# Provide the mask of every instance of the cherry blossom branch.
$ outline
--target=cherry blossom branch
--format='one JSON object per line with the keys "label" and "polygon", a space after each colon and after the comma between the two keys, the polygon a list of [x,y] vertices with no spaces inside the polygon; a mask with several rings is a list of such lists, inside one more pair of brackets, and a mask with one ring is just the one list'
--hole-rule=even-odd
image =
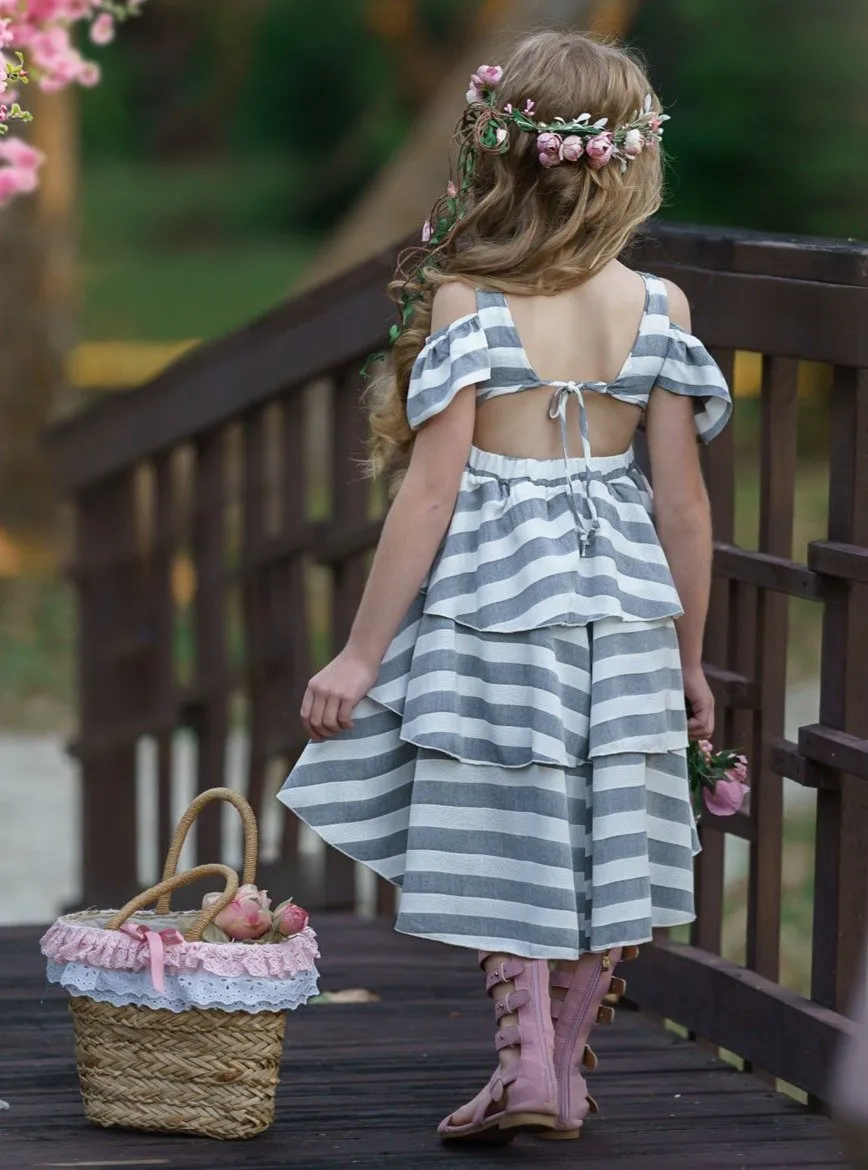
{"label": "cherry blossom branch", "polygon": [[[74,44],[79,26],[86,25],[91,43],[100,46],[113,41],[118,24],[139,13],[144,0],[0,0],[0,136],[7,135],[10,121],[29,122],[33,116],[19,104],[17,87],[34,82],[44,93],[55,93],[74,83],[91,87],[99,82],[101,74],[97,63],[86,59]],[[45,158],[42,153],[16,137],[5,137],[0,143],[0,201],[0,207],[18,195],[32,191],[38,186],[38,171]]]}

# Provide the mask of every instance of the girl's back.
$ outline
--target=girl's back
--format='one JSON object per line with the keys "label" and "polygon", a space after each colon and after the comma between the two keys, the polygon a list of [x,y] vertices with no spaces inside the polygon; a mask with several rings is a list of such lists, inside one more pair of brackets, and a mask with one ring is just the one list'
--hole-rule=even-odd
{"label": "girl's back", "polygon": [[[478,403],[473,440],[475,447],[500,454],[524,458],[552,459],[563,453],[558,431],[547,416],[552,384],[569,382],[610,386],[623,378],[648,310],[648,283],[641,276],[615,260],[586,282],[554,295],[540,296],[512,294],[503,300],[525,363],[542,384],[523,388],[520,394],[492,396]],[[585,395],[590,445],[595,456],[610,456],[626,452],[643,417],[643,406],[597,390]],[[477,298],[471,286],[456,281],[439,288],[432,317],[432,332],[477,310]],[[582,457],[577,400],[566,404],[568,454]],[[676,323],[686,327],[682,293],[673,285],[669,284],[669,314]]]}

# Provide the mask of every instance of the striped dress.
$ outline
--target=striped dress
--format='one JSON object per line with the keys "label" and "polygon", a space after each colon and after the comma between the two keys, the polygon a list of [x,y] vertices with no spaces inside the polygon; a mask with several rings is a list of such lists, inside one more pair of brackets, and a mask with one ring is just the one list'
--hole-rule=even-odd
{"label": "striped dress", "polygon": [[[477,291],[477,311],[429,337],[413,369],[406,408],[414,429],[443,410],[461,388],[475,384],[478,401],[534,387],[551,386],[550,417],[563,436],[564,457],[550,460],[512,458],[471,448],[448,532],[426,579],[385,655],[377,682],[355,710],[353,729],[325,742],[307,745],[279,797],[326,841],[401,888],[397,930],[453,944],[538,958],[563,958],[649,940],[653,930],[693,920],[693,857],[698,847],[687,782],[685,705],[674,619],[683,611],[653,524],[651,492],[631,453],[595,459],[590,450],[583,395],[595,391],[644,408],[655,385],[692,398],[698,436],[707,442],[724,428],[732,409],[723,374],[700,342],[669,321],[665,283],[645,275],[646,304],[635,343],[619,375],[611,383],[545,382],[531,369],[502,293]],[[583,458],[567,456],[567,403],[578,402]]]}

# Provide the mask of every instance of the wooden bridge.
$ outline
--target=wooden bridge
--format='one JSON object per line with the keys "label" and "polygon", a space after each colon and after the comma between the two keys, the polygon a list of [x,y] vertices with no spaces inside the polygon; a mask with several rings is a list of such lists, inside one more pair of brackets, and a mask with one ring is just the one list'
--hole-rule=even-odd
{"label": "wooden bridge", "polygon": [[[608,1167],[825,1167],[845,1164],[823,1110],[834,1052],[864,939],[868,877],[868,248],[848,244],[657,227],[637,248],[632,262],[681,283],[693,304],[696,329],[729,374],[737,351],[763,355],[755,550],[735,545],[736,449],[741,441],[739,421],[706,453],[716,532],[716,574],[706,658],[719,703],[720,741],[744,746],[753,763],[751,812],[704,820],[698,875],[699,916],[689,944],[661,937],[627,972],[632,1006],[603,1037],[595,1091],[605,1108],[578,1149],[524,1142],[505,1153],[465,1153],[481,1166],[567,1164]],[[275,782],[301,746],[296,710],[313,662],[340,643],[349,626],[382,516],[382,494],[359,479],[356,461],[363,443],[359,366],[384,336],[392,315],[382,291],[393,261],[386,253],[223,339],[189,354],[147,386],[112,397],[50,436],[59,479],[75,510],[75,547],[69,569],[79,598],[79,736],[74,746],[83,774],[83,903],[118,905],[140,884],[141,743],[152,744],[157,829],[152,861],[168,846],[177,776],[175,744],[180,729],[195,737],[198,788],[224,783],[228,741],[241,742],[247,754],[245,790],[257,811],[273,819]],[[292,892],[319,914],[327,986],[368,986],[382,1001],[353,1007],[313,1006],[291,1020],[279,1124],[269,1136],[243,1147],[104,1133],[87,1127],[76,1103],[69,1026],[59,998],[45,992],[32,930],[0,935],[0,1094],[12,1107],[0,1116],[4,1165],[238,1167],[432,1166],[461,1155],[438,1149],[432,1127],[487,1074],[490,1023],[470,960],[459,952],[393,936],[385,923],[356,919],[357,874],[346,858],[331,851],[312,880],[297,822],[289,815],[270,833],[261,884]],[[810,997],[779,983],[784,776],[817,793]],[[828,367],[822,424],[828,431],[828,522],[825,538],[811,541],[804,562],[792,559],[803,362]],[[784,738],[789,609],[794,597],[822,608],[819,714],[791,741]],[[744,967],[722,957],[726,838],[747,842],[749,865]],[[195,841],[198,861],[219,860],[223,840],[217,815],[203,818]],[[383,916],[393,909],[391,890],[381,884],[373,902]]]}

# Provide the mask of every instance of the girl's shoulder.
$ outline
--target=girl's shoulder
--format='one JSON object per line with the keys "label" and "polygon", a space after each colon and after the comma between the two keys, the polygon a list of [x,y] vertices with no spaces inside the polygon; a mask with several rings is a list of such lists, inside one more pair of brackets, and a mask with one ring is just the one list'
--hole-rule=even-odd
{"label": "girl's shoulder", "polygon": [[462,281],[456,280],[449,280],[438,286],[435,292],[432,304],[431,333],[434,334],[460,319],[474,314],[477,310],[476,294],[474,288]]}

